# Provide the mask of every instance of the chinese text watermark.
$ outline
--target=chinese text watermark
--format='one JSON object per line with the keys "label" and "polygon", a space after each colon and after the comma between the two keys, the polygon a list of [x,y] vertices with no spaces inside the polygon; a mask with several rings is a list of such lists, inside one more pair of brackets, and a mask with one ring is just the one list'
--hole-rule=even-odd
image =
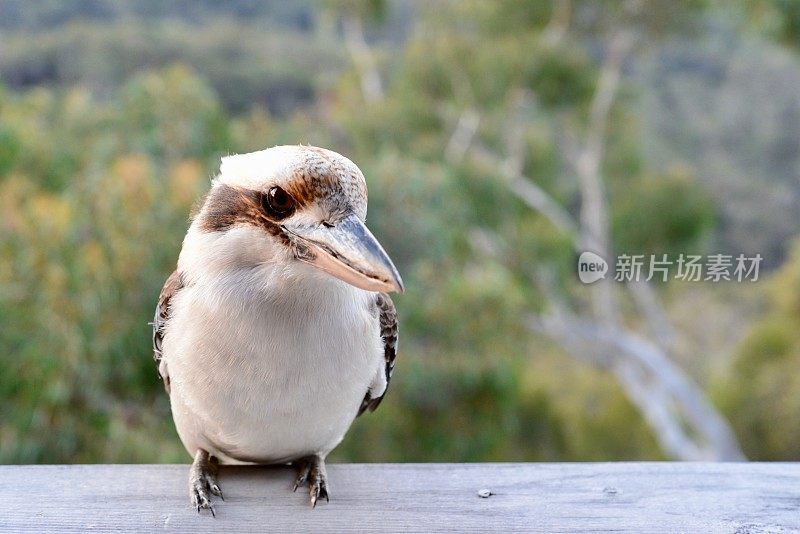
{"label": "chinese text watermark", "polygon": [[[742,282],[754,282],[758,280],[760,264],[763,258],[759,253],[753,256],[717,254],[699,255],[681,253],[671,257],[667,254],[634,255],[620,254],[616,259],[613,279],[618,282],[658,281],[665,282],[671,279],[690,282],[704,281],[709,282],[731,281]],[[578,260],[578,274],[581,282],[589,284],[607,276],[609,264],[599,255],[588,251],[582,253]]]}

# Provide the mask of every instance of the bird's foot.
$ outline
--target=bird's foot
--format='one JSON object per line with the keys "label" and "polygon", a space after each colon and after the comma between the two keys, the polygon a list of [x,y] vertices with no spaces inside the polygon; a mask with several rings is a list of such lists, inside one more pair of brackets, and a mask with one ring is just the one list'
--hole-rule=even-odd
{"label": "bird's foot", "polygon": [[310,503],[314,508],[318,500],[324,498],[329,502],[329,497],[325,464],[324,460],[321,456],[313,455],[299,460],[296,464],[298,468],[298,473],[294,485],[293,491],[302,486],[307,482],[309,487]]}
{"label": "bird's foot", "polygon": [[215,512],[211,502],[211,495],[215,495],[220,497],[224,501],[222,492],[216,480],[217,468],[217,463],[216,458],[210,456],[208,452],[200,449],[196,453],[189,475],[189,489],[192,506],[196,508],[199,514],[201,509],[208,509],[215,518]]}

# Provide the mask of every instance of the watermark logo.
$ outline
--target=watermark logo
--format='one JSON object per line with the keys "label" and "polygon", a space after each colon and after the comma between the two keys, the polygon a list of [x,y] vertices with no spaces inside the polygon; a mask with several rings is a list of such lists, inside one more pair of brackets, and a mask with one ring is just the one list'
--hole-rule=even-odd
{"label": "watermark logo", "polygon": [[[634,282],[655,280],[665,282],[671,279],[692,282],[704,281],[709,282],[731,281],[742,282],[746,281],[753,282],[758,281],[760,264],[763,258],[759,253],[753,256],[739,255],[712,254],[704,256],[680,253],[675,257],[671,257],[667,254],[635,255],[621,254],[616,258],[614,280],[618,282]],[[597,254],[588,251],[581,253],[578,262],[578,275],[581,282],[589,284],[606,277],[608,270],[608,263]]]}
{"label": "watermark logo", "polygon": [[586,284],[590,284],[605,277],[608,270],[608,264],[601,256],[589,251],[587,251],[580,254],[578,261],[578,274],[580,281]]}

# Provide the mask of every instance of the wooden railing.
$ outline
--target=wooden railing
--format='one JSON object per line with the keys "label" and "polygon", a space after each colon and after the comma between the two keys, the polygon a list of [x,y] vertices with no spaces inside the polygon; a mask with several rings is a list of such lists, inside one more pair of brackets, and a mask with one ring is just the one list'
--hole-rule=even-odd
{"label": "wooden railing", "polygon": [[277,532],[432,532],[445,531],[468,532],[595,532],[599,531],[772,533],[800,531],[800,463],[657,463],[497,464],[334,464],[328,466],[331,500],[311,509],[306,491],[291,492],[293,472],[289,467],[222,467],[219,478],[226,501],[215,500],[216,518],[189,507],[187,483],[188,465],[104,465],[0,466],[0,532],[94,531]]}

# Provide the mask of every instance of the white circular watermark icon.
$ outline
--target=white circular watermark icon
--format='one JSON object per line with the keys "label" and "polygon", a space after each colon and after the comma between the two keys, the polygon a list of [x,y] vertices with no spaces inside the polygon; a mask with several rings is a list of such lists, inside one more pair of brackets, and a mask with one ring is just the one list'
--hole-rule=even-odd
{"label": "white circular watermark icon", "polygon": [[578,261],[578,274],[580,281],[586,284],[590,284],[605,277],[608,270],[608,264],[600,255],[587,251],[580,254]]}

